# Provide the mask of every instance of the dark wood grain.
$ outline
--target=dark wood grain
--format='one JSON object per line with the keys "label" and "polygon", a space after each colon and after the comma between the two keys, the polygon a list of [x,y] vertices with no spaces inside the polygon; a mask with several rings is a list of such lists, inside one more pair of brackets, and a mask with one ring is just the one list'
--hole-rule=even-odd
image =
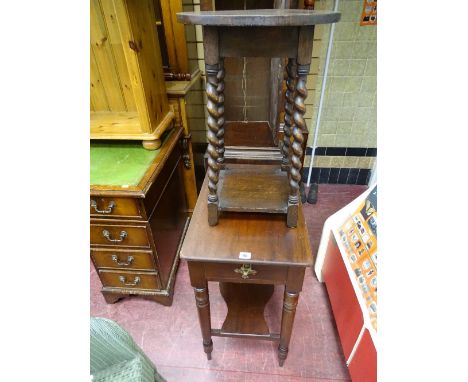
{"label": "dark wood grain", "polygon": [[162,289],[156,272],[146,272],[126,271],[106,270],[102,269],[98,272],[104,287],[123,288],[121,289],[155,290]]}
{"label": "dark wood grain", "polygon": [[267,165],[249,165],[229,164],[225,169],[220,171],[219,190],[219,211],[274,213],[281,213],[283,214],[287,212],[288,191],[288,184],[287,173],[281,170],[281,166]]}
{"label": "dark wood grain", "polygon": [[[123,224],[107,221],[104,222],[93,220],[92,219],[90,227],[90,244],[95,247],[99,246],[106,247],[133,247],[150,248],[150,243],[145,225],[137,225]],[[109,232],[109,238],[105,237],[104,231]],[[126,237],[121,239],[122,232],[126,232]],[[119,240],[119,242],[113,242],[109,240]]]}
{"label": "dark wood grain", "polygon": [[296,9],[256,9],[254,10],[239,10],[217,11],[187,12],[177,13],[177,21],[187,24],[195,24],[217,26],[297,26],[323,24],[337,22],[340,18],[340,13],[331,11],[300,10]]}
{"label": "dark wood grain", "polygon": [[119,269],[146,270],[153,271],[157,269],[153,259],[152,251],[136,251],[117,249],[107,250],[91,249],[91,256],[95,266],[99,269],[109,268],[110,269]]}
{"label": "dark wood grain", "polygon": [[297,61],[298,65],[306,65],[311,63],[313,42],[314,34],[314,26],[305,26],[300,28],[299,27],[299,32],[297,54]]}
{"label": "dark wood grain", "polygon": [[284,223],[284,217],[280,215],[243,213],[230,213],[225,215],[216,227],[209,227],[207,219],[207,182],[206,177],[187,232],[181,251],[181,258],[188,260],[239,263],[244,262],[238,258],[241,251],[252,252],[251,264],[286,264],[294,266],[310,266],[313,259],[301,204],[298,210],[298,224],[296,229],[289,229]]}
{"label": "dark wood grain", "polygon": [[237,146],[260,147],[276,147],[272,135],[268,122],[256,121],[243,122],[235,121],[227,121],[225,124],[225,143],[226,149]]}
{"label": "dark wood grain", "polygon": [[263,265],[256,264],[250,266],[256,273],[244,279],[239,272],[236,272],[236,269],[240,269],[243,264],[237,264],[227,263],[223,264],[217,263],[205,263],[204,266],[205,278],[209,281],[214,281],[222,279],[229,282],[244,283],[269,284],[280,285],[284,285],[287,281],[288,272],[287,268],[274,265]]}
{"label": "dark wood grain", "polygon": [[121,218],[144,219],[145,217],[140,204],[140,200],[135,198],[107,197],[102,197],[92,196],[90,199],[90,217],[107,218]]}
{"label": "dark wood grain", "polygon": [[268,122],[240,122],[233,121],[225,123],[225,151],[224,155],[226,163],[251,164],[280,164],[282,157],[281,151],[274,142],[272,131]]}
{"label": "dark wood grain", "polygon": [[298,43],[298,27],[219,27],[219,54],[223,57],[295,57]]}
{"label": "dark wood grain", "polygon": [[274,286],[269,284],[265,285],[245,284],[231,283],[223,282],[219,284],[221,293],[228,307],[228,312],[221,329],[221,334],[246,334],[269,335],[270,331],[264,317],[264,312],[265,306],[271,297],[274,291]]}

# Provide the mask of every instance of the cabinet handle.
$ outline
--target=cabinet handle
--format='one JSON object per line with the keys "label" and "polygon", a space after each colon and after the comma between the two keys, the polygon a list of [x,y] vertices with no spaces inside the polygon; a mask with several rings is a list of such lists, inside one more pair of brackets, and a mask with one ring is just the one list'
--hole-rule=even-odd
{"label": "cabinet handle", "polygon": [[134,260],[134,258],[133,256],[129,256],[127,257],[127,261],[125,262],[120,261],[117,255],[113,254],[115,255],[112,255],[112,259],[117,265],[122,266],[127,266],[131,265]]}
{"label": "cabinet handle", "polygon": [[256,275],[257,273],[257,271],[253,269],[252,268],[251,264],[244,264],[239,268],[234,270],[234,272],[241,274],[242,279],[248,279],[250,275]]}
{"label": "cabinet handle", "polygon": [[104,214],[108,214],[112,213],[113,208],[117,207],[116,206],[116,204],[114,201],[110,201],[107,208],[104,210],[99,210],[97,204],[98,203],[94,200],[91,200],[91,206],[97,213]]}
{"label": "cabinet handle", "polygon": [[105,238],[110,242],[117,243],[121,243],[128,235],[126,231],[121,231],[120,234],[120,238],[118,239],[112,239],[110,232],[107,230],[103,230],[102,233]]}
{"label": "cabinet handle", "polygon": [[120,282],[126,286],[135,286],[140,283],[141,280],[139,276],[137,276],[135,277],[133,282],[127,282],[125,276],[119,276],[119,278]]}

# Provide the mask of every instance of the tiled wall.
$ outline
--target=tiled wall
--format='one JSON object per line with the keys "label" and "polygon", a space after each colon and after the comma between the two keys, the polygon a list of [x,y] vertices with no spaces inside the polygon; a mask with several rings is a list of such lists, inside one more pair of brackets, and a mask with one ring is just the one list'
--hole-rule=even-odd
{"label": "tiled wall", "polygon": [[[376,58],[377,48],[377,26],[360,26],[359,22],[363,4],[363,0],[341,0],[338,9],[341,14],[341,20],[336,24],[327,80],[317,144],[319,148],[314,161],[314,168],[370,169],[374,166],[376,151],[374,156],[347,155],[343,156],[334,156],[332,148],[339,148],[343,149],[356,148],[364,150],[368,148],[376,149],[377,139],[376,118],[377,86],[376,76],[377,66]],[[330,31],[330,26],[321,26],[322,32],[322,42],[320,47],[317,78],[316,83],[308,85],[314,98],[308,100],[307,125],[310,131],[308,146],[312,146],[316,125],[326,54]],[[333,0],[317,0],[316,9],[333,9]],[[307,168],[310,164],[310,149],[304,161]],[[323,176],[320,182],[327,182]]]}
{"label": "tiled wall", "polygon": [[[342,15],[341,20],[336,26],[319,132],[317,144],[318,148],[313,166],[319,169],[324,168],[324,173],[336,173],[336,169],[344,169],[341,174],[355,170],[367,170],[365,178],[361,173],[359,184],[370,175],[370,170],[373,166],[376,154],[371,156],[351,154],[366,152],[367,148],[376,149],[376,46],[377,28],[373,26],[359,26],[359,19],[363,5],[363,0],[340,0],[339,10]],[[323,80],[324,65],[330,30],[330,25],[318,25],[315,32],[311,67],[307,83],[308,91],[306,120],[309,131],[309,139],[308,146],[312,145],[317,116],[320,93]],[[205,109],[206,97],[201,86],[192,92],[188,110],[188,116],[194,144],[206,143]],[[186,32],[190,65],[197,66],[204,74],[203,46],[202,31],[200,26],[186,26]],[[183,0],[184,11],[200,10],[199,0]],[[316,0],[316,10],[333,9],[333,0]],[[313,174],[313,180],[329,183],[330,179],[315,170]],[[303,176],[307,176],[311,150],[307,150],[305,159]],[[361,149],[342,155],[334,155],[333,147],[345,151],[350,148]],[[345,179],[342,175],[339,183],[353,183],[355,176]]]}

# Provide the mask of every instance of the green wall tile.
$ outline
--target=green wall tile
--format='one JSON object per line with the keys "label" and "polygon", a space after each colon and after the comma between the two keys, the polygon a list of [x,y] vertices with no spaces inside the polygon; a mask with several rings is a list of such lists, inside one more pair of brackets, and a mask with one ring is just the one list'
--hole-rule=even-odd
{"label": "green wall tile", "polygon": [[360,41],[375,41],[377,37],[377,31],[376,27],[372,26],[363,26],[359,28],[358,27],[356,39]]}
{"label": "green wall tile", "polygon": [[336,134],[337,130],[337,122],[335,121],[322,121],[320,129],[321,133],[326,134]]}
{"label": "green wall tile", "polygon": [[354,118],[353,116],[353,121],[366,122],[368,119],[370,115],[370,108],[368,107],[359,107],[355,109]]}
{"label": "green wall tile", "polygon": [[348,71],[347,75],[352,76],[361,76],[365,73],[366,65],[366,59],[353,59],[349,61]]}
{"label": "green wall tile", "polygon": [[346,107],[357,107],[358,105],[358,97],[355,95],[358,94],[354,92],[350,92],[348,93],[344,93],[343,96],[343,106]]}
{"label": "green wall tile", "polygon": [[346,59],[336,59],[333,64],[330,68],[329,74],[335,76],[344,76],[348,74],[349,69],[350,60]]}
{"label": "green wall tile", "polygon": [[358,102],[358,105],[356,106],[365,107],[365,106],[369,107],[373,105],[375,94],[374,92],[362,92],[354,96]]}
{"label": "green wall tile", "polygon": [[352,43],[343,41],[335,41],[333,45],[332,52],[332,57],[335,59],[349,59],[353,58],[353,49],[354,47]]}
{"label": "green wall tile", "polygon": [[343,104],[344,93],[338,92],[331,92],[327,94],[327,96],[326,101],[327,105],[340,107],[344,105]]}
{"label": "green wall tile", "polygon": [[352,130],[353,122],[347,121],[338,121],[337,124],[337,134],[350,134]]}
{"label": "green wall tile", "polygon": [[352,41],[355,39],[355,35],[356,31],[354,22],[347,22],[343,21],[336,24],[334,38],[338,41]]}
{"label": "green wall tile", "polygon": [[353,53],[352,58],[356,58],[361,59],[367,58],[371,56],[371,52],[370,52],[373,46],[373,43],[369,42],[357,41],[358,42],[354,42],[352,50],[353,50]]}
{"label": "green wall tile", "polygon": [[377,62],[376,58],[369,58],[367,61],[365,72],[365,75],[368,76],[375,76],[377,73]]}
{"label": "green wall tile", "polygon": [[354,114],[355,112],[355,108],[353,107],[344,107],[340,108],[340,121],[353,121]]}
{"label": "green wall tile", "polygon": [[327,89],[331,92],[344,92],[346,87],[347,82],[347,78],[343,76],[344,77],[331,77],[329,78],[330,82],[328,87],[327,85]]}
{"label": "green wall tile", "polygon": [[362,77],[356,76],[358,77],[346,77],[346,82],[345,89],[344,87],[345,92],[357,93],[361,90],[362,82]]}
{"label": "green wall tile", "polygon": [[349,138],[350,135],[347,133],[345,134],[336,134],[336,139],[335,143],[337,147],[346,147],[348,146]]}
{"label": "green wall tile", "polygon": [[376,80],[376,76],[365,76],[363,78],[361,90],[363,92],[375,92],[376,90],[377,85]]}
{"label": "green wall tile", "polygon": [[318,146],[327,146],[325,147],[331,146],[335,146],[335,134],[319,134],[318,141]]}

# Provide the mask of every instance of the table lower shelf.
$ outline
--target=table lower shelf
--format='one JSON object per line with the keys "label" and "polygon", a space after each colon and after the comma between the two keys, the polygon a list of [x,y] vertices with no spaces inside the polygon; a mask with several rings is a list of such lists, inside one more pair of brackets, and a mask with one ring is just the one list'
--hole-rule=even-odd
{"label": "table lower shelf", "polygon": [[227,282],[220,282],[219,286],[221,294],[227,305],[228,311],[226,318],[221,329],[211,329],[211,335],[225,337],[262,339],[275,341],[279,340],[280,335],[275,333],[270,333],[269,329],[264,316],[264,310],[274,291],[274,285],[270,284],[243,284]]}
{"label": "table lower shelf", "polygon": [[234,333],[226,332],[222,331],[222,329],[211,329],[211,335],[213,336],[224,337],[236,338],[253,339],[257,339],[273,341],[279,341],[280,337],[280,333],[260,334],[245,333],[241,333],[233,332]]}
{"label": "table lower shelf", "polygon": [[218,187],[219,203],[219,211],[274,213],[283,214],[287,214],[289,188],[288,175],[286,171],[282,171],[279,165],[251,165],[227,164],[225,169],[220,171]]}

